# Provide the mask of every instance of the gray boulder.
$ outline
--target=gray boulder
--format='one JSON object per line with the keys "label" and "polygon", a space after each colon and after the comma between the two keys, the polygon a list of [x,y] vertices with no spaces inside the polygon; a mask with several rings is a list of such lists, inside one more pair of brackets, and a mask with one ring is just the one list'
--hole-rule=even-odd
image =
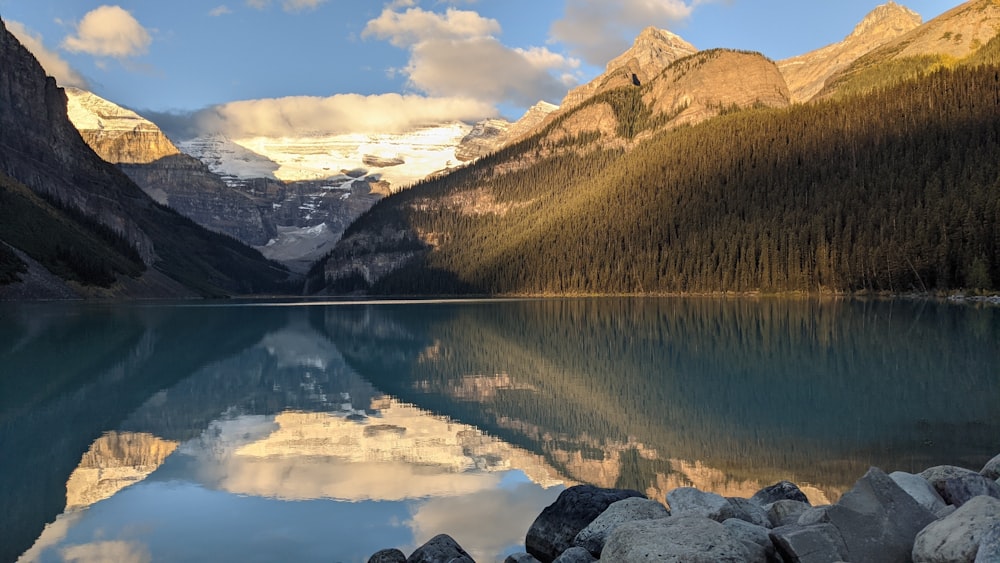
{"label": "gray boulder", "polygon": [[947,505],[934,488],[921,476],[899,471],[888,474],[890,478],[922,506],[931,512],[936,513]]}
{"label": "gray boulder", "polygon": [[913,545],[912,556],[914,563],[974,563],[981,543],[992,529],[1000,527],[1000,499],[980,495],[970,500],[950,515],[929,525],[918,534]]}
{"label": "gray boulder", "polygon": [[368,563],[406,563],[406,555],[398,549],[385,549],[377,552],[368,559]]}
{"label": "gray boulder", "polygon": [[741,541],[750,555],[749,561],[757,563],[766,563],[774,559],[776,551],[770,538],[768,528],[750,523],[736,518],[723,521],[723,525],[729,532],[732,537]]}
{"label": "gray boulder", "polygon": [[769,535],[777,551],[786,563],[833,563],[847,560],[847,547],[837,528],[827,523],[819,523],[806,526],[796,524],[777,528],[770,531]]}
{"label": "gray boulder", "polygon": [[571,547],[562,553],[559,557],[554,560],[554,563],[592,563],[597,560],[591,553],[584,548],[580,547]]}
{"label": "gray boulder", "polygon": [[1000,454],[987,462],[981,470],[980,474],[989,479],[996,480],[1000,479]]}
{"label": "gray boulder", "polygon": [[631,497],[646,497],[642,493],[633,490],[605,489],[588,485],[580,485],[569,488],[562,492],[554,503],[545,508],[532,524],[527,533],[525,543],[526,551],[543,563],[549,563],[570,547],[576,536],[613,503]]}
{"label": "gray boulder", "polygon": [[788,481],[781,481],[773,485],[763,488],[753,495],[749,500],[763,507],[780,500],[797,500],[809,504],[808,498],[795,484]]}
{"label": "gray boulder", "polygon": [[509,555],[505,560],[504,563],[540,563],[536,558],[527,553],[522,552]]}
{"label": "gray boulder", "polygon": [[769,528],[772,527],[767,511],[760,506],[744,498],[734,497],[727,497],[729,506],[723,508],[720,514],[720,522],[733,518],[745,521],[752,524]]}
{"label": "gray boulder", "polygon": [[608,535],[610,531],[623,522],[663,518],[670,517],[670,513],[663,505],[656,501],[637,497],[631,497],[612,504],[576,536],[573,542],[574,546],[582,547],[596,557],[600,557]]}
{"label": "gray boulder", "polygon": [[704,492],[692,487],[680,487],[667,492],[666,498],[671,514],[675,516],[697,515],[720,522],[727,519],[726,513],[732,506],[726,498],[714,493]]}
{"label": "gray boulder", "polygon": [[975,563],[995,563],[1000,561],[1000,525],[994,524],[981,538],[975,561]]}
{"label": "gray boulder", "polygon": [[947,504],[952,504],[959,507],[973,497],[983,495],[1000,498],[1000,486],[993,480],[971,470],[959,467],[944,465],[930,468],[920,473],[939,494]]}
{"label": "gray boulder", "polygon": [[812,508],[809,504],[795,500],[783,499],[767,505],[767,515],[772,528],[798,523],[800,515]]}
{"label": "gray boulder", "polygon": [[612,531],[605,546],[602,560],[617,562],[646,561],[696,563],[743,563],[750,559],[750,554],[741,541],[732,536],[725,526],[702,516],[688,515],[661,519],[629,522],[621,524]]}
{"label": "gray boulder", "polygon": [[439,534],[427,542],[410,555],[406,560],[406,563],[476,563],[469,554],[452,538],[446,534]]}
{"label": "gray boulder", "polygon": [[837,504],[813,509],[800,516],[799,525],[813,525],[828,523],[837,529],[847,549],[848,561],[908,562],[915,536],[925,527],[936,519],[934,514],[921,506],[881,470],[873,467],[847,492],[843,495]]}

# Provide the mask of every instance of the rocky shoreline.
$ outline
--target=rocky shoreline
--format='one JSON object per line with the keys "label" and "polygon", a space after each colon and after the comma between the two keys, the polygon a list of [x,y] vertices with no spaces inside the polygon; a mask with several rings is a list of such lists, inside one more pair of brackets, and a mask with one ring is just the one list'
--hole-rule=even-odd
{"label": "rocky shoreline", "polygon": [[[935,466],[917,474],[895,472],[888,474],[873,466],[835,505],[812,506],[796,485],[785,480],[756,492],[751,498],[725,497],[686,486],[667,492],[665,505],[634,490],[604,489],[584,484],[567,489],[535,519],[525,537],[525,552],[509,556],[504,563],[588,563],[600,560],[617,562],[650,561],[672,562],[831,563],[835,562],[1000,563],[1000,454],[988,462],[979,472],[954,466]],[[368,563],[475,563],[452,537],[441,533],[407,556],[398,549],[385,549],[371,556]]]}

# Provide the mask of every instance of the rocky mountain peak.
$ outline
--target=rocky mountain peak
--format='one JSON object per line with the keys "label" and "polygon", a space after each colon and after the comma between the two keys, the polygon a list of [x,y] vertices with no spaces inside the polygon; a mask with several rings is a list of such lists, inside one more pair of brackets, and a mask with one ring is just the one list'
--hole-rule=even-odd
{"label": "rocky mountain peak", "polygon": [[922,17],[917,12],[890,0],[889,2],[876,7],[855,27],[853,31],[845,40],[849,40],[869,34],[878,34],[882,35],[889,34],[896,36],[909,31],[923,23]]}
{"label": "rocky mountain peak", "polygon": [[606,67],[606,72],[610,73],[629,64],[633,59],[637,63],[640,70],[652,75],[657,74],[678,59],[695,53],[698,49],[679,36],[669,31],[650,26],[646,28],[637,36],[632,47],[621,55],[611,60]]}
{"label": "rocky mountain peak", "polygon": [[134,112],[119,106],[90,92],[74,88],[66,88],[67,106],[67,113],[70,120],[90,147],[106,161],[116,164],[145,164],[157,161],[165,157],[181,153],[155,124],[143,118]]}

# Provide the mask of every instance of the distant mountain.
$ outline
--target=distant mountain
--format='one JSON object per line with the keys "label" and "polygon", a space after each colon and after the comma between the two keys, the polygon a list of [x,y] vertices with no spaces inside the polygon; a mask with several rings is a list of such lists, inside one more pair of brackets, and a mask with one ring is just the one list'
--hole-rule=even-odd
{"label": "distant mountain", "polygon": [[[309,290],[398,294],[532,294],[899,291],[995,287],[1000,284],[1000,225],[994,216],[1000,200],[994,185],[1000,174],[1000,104],[996,96],[1000,43],[995,31],[963,60],[944,53],[929,57],[950,62],[862,90],[821,103],[790,105],[791,95],[776,65],[759,54],[719,49],[678,58],[651,78],[594,86],[595,95],[550,115],[535,134],[453,173],[391,196],[352,225],[327,259],[310,271]],[[996,2],[971,2],[900,37],[901,45],[913,45],[970,27],[974,18],[990,20]],[[893,42],[858,59],[850,69],[867,59],[872,76],[891,76],[899,69],[887,50]],[[859,28],[862,35],[886,20],[877,18]]]}
{"label": "distant mountain", "polygon": [[985,49],[1000,29],[1000,4],[994,0],[971,0],[960,5],[866,54],[830,77],[817,97],[827,98],[866,92],[906,81],[940,68],[949,68],[981,52],[997,58],[996,49]]}
{"label": "distant mountain", "polygon": [[794,102],[808,101],[822,89],[827,79],[848,66],[860,57],[918,27],[923,23],[919,14],[905,7],[891,1],[877,7],[865,17],[843,41],[835,43],[814,51],[778,62],[778,66],[786,80]]}
{"label": "distant mountain", "polygon": [[[287,271],[231,238],[211,233],[166,207],[157,204],[117,168],[101,159],[85,142],[67,116],[67,97],[30,54],[0,23],[0,117],[0,170],[4,193],[21,201],[25,213],[37,218],[37,222],[5,221],[7,231],[1,239],[11,247],[61,280],[71,292],[84,295],[160,295],[196,294],[211,295],[289,290]],[[104,242],[83,254],[71,235],[58,241],[44,234],[82,230]],[[6,290],[29,298],[39,278],[23,279],[17,274],[5,280]],[[14,261],[7,252],[5,269],[24,272],[24,257]]]}
{"label": "distant mountain", "polygon": [[540,101],[525,112],[516,122],[511,123],[501,119],[487,119],[476,124],[471,132],[463,138],[456,150],[456,157],[461,161],[466,162],[486,155],[527,136],[550,114],[559,109],[559,107],[544,101]]}

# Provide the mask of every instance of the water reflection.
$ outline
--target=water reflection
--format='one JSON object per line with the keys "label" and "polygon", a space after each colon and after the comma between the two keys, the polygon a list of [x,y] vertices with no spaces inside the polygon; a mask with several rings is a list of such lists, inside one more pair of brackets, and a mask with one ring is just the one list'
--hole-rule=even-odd
{"label": "water reflection", "polygon": [[943,462],[977,466],[1000,450],[999,311],[923,303],[610,299],[293,307],[208,307],[61,305],[5,307],[0,314],[0,500],[8,510],[0,519],[1,561],[225,559],[356,561],[387,545],[411,549],[439,532],[450,533],[481,561],[496,560],[519,545],[529,522],[565,485],[580,482],[637,488],[658,499],[674,487],[688,485],[742,497],[781,478],[797,480],[815,503],[834,501],[871,464],[910,471]]}

